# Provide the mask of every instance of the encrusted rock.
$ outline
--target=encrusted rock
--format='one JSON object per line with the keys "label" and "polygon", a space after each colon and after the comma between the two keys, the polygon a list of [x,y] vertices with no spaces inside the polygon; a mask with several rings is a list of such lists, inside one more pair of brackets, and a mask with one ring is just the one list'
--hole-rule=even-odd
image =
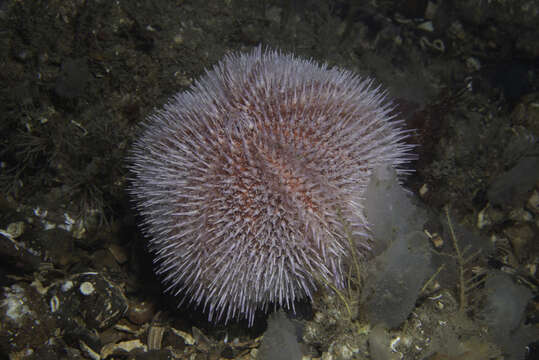
{"label": "encrusted rock", "polygon": [[49,288],[46,296],[50,301],[51,307],[50,311],[55,313],[60,318],[65,321],[70,322],[74,319],[81,318],[89,328],[100,329],[106,328],[114,324],[124,315],[128,308],[127,300],[119,287],[98,273],[90,272],[74,275],[68,279],[60,281],[54,284]]}
{"label": "encrusted rock", "polygon": [[37,349],[45,345],[52,335],[51,330],[56,328],[54,319],[50,315],[46,309],[46,305],[42,300],[41,296],[37,290],[29,284],[21,282],[12,285],[8,287],[3,288],[3,293],[0,297],[0,353],[5,354],[10,354],[10,358],[16,358],[15,354],[21,352],[27,354],[35,353]]}

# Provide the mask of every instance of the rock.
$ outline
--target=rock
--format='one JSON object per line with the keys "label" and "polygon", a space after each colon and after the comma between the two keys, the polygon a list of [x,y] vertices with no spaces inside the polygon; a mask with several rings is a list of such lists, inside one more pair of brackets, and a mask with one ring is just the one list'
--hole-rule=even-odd
{"label": "rock", "polygon": [[539,92],[535,92],[526,95],[522,97],[514,108],[510,116],[511,120],[513,124],[522,126],[527,129],[535,137],[539,137]]}
{"label": "rock", "polygon": [[526,205],[529,210],[533,211],[536,215],[539,214],[539,191],[536,190],[535,189],[529,198]]}
{"label": "rock", "polygon": [[0,297],[0,353],[5,354],[10,354],[10,358],[16,357],[16,353],[23,352],[26,354],[32,354],[37,352],[39,348],[44,346],[53,335],[50,330],[56,328],[54,319],[48,311],[40,293],[28,283],[20,282],[3,288],[3,293]]}
{"label": "rock", "polygon": [[532,229],[529,225],[525,224],[519,224],[510,227],[504,230],[505,234],[509,239],[516,255],[520,260],[528,253],[526,250],[535,237],[534,233]]}
{"label": "rock", "polygon": [[523,197],[535,186],[535,183],[539,177],[539,157],[528,156],[530,157],[524,157],[512,168],[498,177],[491,185],[487,193],[487,197],[492,204],[503,207],[513,205],[517,205],[525,200]]}
{"label": "rock", "polygon": [[155,313],[155,307],[153,303],[145,301],[140,302],[132,302],[130,306],[129,305],[129,310],[127,314],[127,318],[133,323],[139,325],[149,322],[153,317]]}
{"label": "rock", "polygon": [[68,279],[57,282],[48,289],[46,296],[50,305],[50,311],[55,314],[64,322],[71,323],[74,319],[79,318],[83,320],[87,327],[94,329],[104,329],[109,327],[115,323],[124,315],[128,308],[127,300],[119,287],[98,273],[90,272],[73,275]]}

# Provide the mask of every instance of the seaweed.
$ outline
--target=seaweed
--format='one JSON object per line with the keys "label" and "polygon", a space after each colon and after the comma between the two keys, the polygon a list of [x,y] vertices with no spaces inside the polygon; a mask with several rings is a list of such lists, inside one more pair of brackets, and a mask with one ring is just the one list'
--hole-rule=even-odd
{"label": "seaweed", "polygon": [[454,259],[456,263],[457,277],[457,294],[460,312],[466,312],[469,308],[470,304],[469,297],[471,291],[484,283],[486,279],[486,270],[480,267],[476,267],[472,266],[482,252],[481,248],[472,250],[472,246],[469,244],[462,249],[461,242],[457,236],[457,233],[451,219],[449,206],[445,206],[444,211],[450,239],[454,254],[441,252],[437,254]]}

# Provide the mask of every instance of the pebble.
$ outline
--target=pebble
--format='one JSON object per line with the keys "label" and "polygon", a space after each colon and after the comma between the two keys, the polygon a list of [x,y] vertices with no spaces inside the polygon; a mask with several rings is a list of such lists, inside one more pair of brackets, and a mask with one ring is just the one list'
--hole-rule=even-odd
{"label": "pebble", "polygon": [[143,301],[142,302],[132,303],[130,305],[127,316],[130,322],[139,325],[150,322],[153,317],[155,312],[155,308],[152,302]]}

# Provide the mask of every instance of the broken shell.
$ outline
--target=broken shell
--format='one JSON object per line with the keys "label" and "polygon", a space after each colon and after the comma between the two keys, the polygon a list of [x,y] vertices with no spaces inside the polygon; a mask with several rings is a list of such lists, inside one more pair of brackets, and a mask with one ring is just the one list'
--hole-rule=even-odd
{"label": "broken shell", "polygon": [[80,291],[83,295],[88,296],[92,294],[95,290],[94,286],[91,282],[87,281],[81,284],[79,288]]}
{"label": "broken shell", "polygon": [[440,39],[435,39],[432,43],[432,48],[440,52],[445,52],[445,46],[444,42]]}
{"label": "broken shell", "polygon": [[138,336],[141,330],[144,330],[145,332],[145,328],[143,328],[135,327],[130,324],[123,324],[119,323],[115,325],[114,324],[114,329],[118,330],[119,331],[124,332],[129,334],[133,334]]}
{"label": "broken shell", "polygon": [[172,333],[182,338],[184,341],[186,345],[193,345],[197,342],[196,341],[193,336],[186,332],[172,328],[171,329]]}
{"label": "broken shell", "polygon": [[468,57],[466,60],[466,65],[467,69],[471,72],[479,71],[481,68],[481,64],[479,60],[477,58],[473,57]]}
{"label": "broken shell", "polygon": [[71,280],[68,280],[61,286],[61,290],[64,292],[66,292],[72,289],[73,285],[73,282]]}
{"label": "broken shell", "polygon": [[533,221],[533,215],[529,212],[522,208],[517,208],[519,209],[514,209],[510,211],[509,216],[510,219],[515,221],[524,222],[529,222]]}
{"label": "broken shell", "polygon": [[132,351],[138,349],[142,350],[144,352],[148,352],[148,347],[142,343],[139,339],[134,339],[136,340],[131,340],[118,343],[113,343],[105,345],[101,350],[100,354],[102,359],[108,358],[111,355],[117,354],[119,355],[131,352]]}
{"label": "broken shell", "polygon": [[15,222],[8,225],[6,229],[6,231],[9,235],[11,239],[16,239],[22,235],[24,231],[25,226],[24,222],[20,221],[19,222]]}
{"label": "broken shell", "polygon": [[197,342],[197,349],[201,350],[205,352],[209,352],[213,346],[212,342],[202,331],[195,327],[192,327],[193,339],[194,337],[196,344]]}
{"label": "broken shell", "polygon": [[52,296],[50,300],[50,304],[51,312],[54,313],[57,311],[60,305],[60,303],[58,298],[55,294],[54,296]]}
{"label": "broken shell", "polygon": [[490,218],[487,214],[487,212],[488,206],[487,206],[480,211],[477,216],[477,225],[476,225],[478,229],[481,229],[492,224],[492,220]]}
{"label": "broken shell", "polygon": [[425,183],[420,187],[419,192],[419,194],[421,198],[424,198],[428,192],[429,190],[428,184],[426,183]]}
{"label": "broken shell", "polygon": [[444,240],[443,239],[440,235],[435,233],[431,239],[433,246],[437,249],[442,248],[444,244]]}
{"label": "broken shell", "polygon": [[425,234],[431,241],[434,247],[437,249],[441,248],[444,244],[443,238],[437,233],[431,233],[427,230],[429,229],[425,229],[423,230]]}
{"label": "broken shell", "polygon": [[429,32],[433,32],[434,31],[434,27],[432,21],[427,21],[418,25],[417,28],[421,30]]}
{"label": "broken shell", "polygon": [[148,333],[148,337],[147,342],[149,351],[150,350],[160,350],[161,348],[163,336],[164,336],[165,328],[161,326],[151,326]]}
{"label": "broken shell", "polygon": [[80,340],[80,349],[85,353],[93,360],[101,360],[100,354],[99,354],[93,350],[90,346],[87,345],[84,341]]}
{"label": "broken shell", "polygon": [[45,210],[40,208],[41,207],[37,207],[33,209],[33,211],[34,215],[40,218],[45,218],[47,216],[48,212],[45,208]]}
{"label": "broken shell", "polygon": [[397,337],[391,340],[390,343],[390,347],[393,352],[398,352],[398,349],[397,351],[396,347],[399,343],[402,337],[398,336]]}
{"label": "broken shell", "polygon": [[436,51],[441,53],[445,52],[445,46],[444,42],[440,39],[435,39],[435,40],[431,42],[426,36],[422,36],[419,41],[419,43],[422,49],[426,50],[428,49]]}
{"label": "broken shell", "polygon": [[115,244],[113,244],[108,247],[108,249],[118,264],[123,264],[128,261],[128,256],[124,248]]}
{"label": "broken shell", "polygon": [[440,301],[436,301],[436,308],[439,310],[443,310],[445,306],[444,307],[444,303]]}

